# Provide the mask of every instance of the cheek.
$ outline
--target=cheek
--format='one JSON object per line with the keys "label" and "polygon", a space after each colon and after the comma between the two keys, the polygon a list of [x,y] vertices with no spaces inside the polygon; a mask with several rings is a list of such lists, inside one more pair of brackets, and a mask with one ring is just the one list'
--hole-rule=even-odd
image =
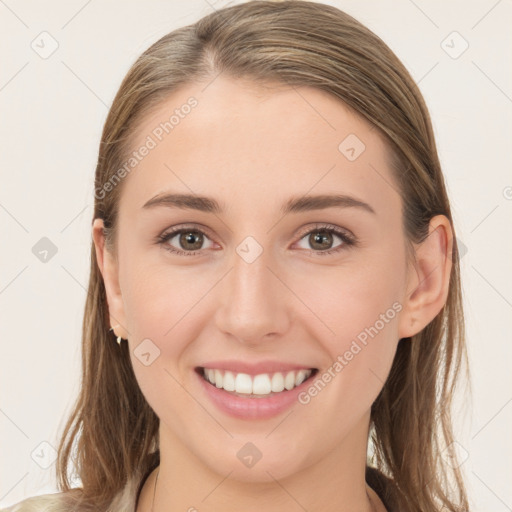
{"label": "cheek", "polygon": [[[395,287],[390,283],[382,280],[377,287],[372,279],[353,281],[345,281],[345,286],[335,286],[331,283],[329,293],[310,292],[311,306],[321,319],[325,319],[329,329],[316,319],[311,320],[315,325],[313,334],[330,361],[321,370],[300,398],[300,403],[307,408],[312,404],[312,410],[322,410],[325,416],[312,420],[311,430],[324,429],[326,424],[333,438],[348,430],[366,414],[383,387],[392,364],[398,341],[398,321],[401,305],[396,299]],[[327,280],[325,286],[329,285]]]}
{"label": "cheek", "polygon": [[[211,315],[200,314],[204,305],[203,299],[211,288],[212,276],[201,272],[193,266],[174,269],[168,264],[160,262],[154,263],[135,258],[128,260],[122,269],[123,282],[122,287],[126,321],[130,335],[130,355],[137,380],[144,395],[154,410],[160,410],[165,396],[165,400],[172,398],[172,407],[181,407],[188,403],[190,399],[178,383],[190,377],[188,373],[194,359],[187,354],[192,354],[195,346],[195,340],[201,339],[201,332],[205,327],[204,323]],[[161,390],[167,390],[164,395]]]}
{"label": "cheek", "polygon": [[165,261],[165,254],[158,255],[156,263],[141,254],[140,257],[130,257],[122,268],[120,279],[123,292],[123,302],[126,316],[130,331],[138,336],[151,337],[162,340],[166,340],[173,335],[174,331],[186,324],[186,316],[208,291],[209,277],[203,274],[198,268],[194,266],[175,268],[169,263]]}
{"label": "cheek", "polygon": [[311,338],[318,340],[333,365],[338,362],[324,378],[337,396],[333,400],[338,403],[347,403],[356,408],[362,406],[361,410],[370,405],[381,389],[386,379],[394,357],[399,337],[398,330],[400,312],[403,308],[400,292],[404,284],[402,268],[404,261],[390,251],[389,255],[379,251],[379,257],[358,266],[354,264],[336,268],[331,267],[323,274],[316,274],[307,279],[302,279],[296,294],[307,299],[307,305],[314,314],[308,322]]}
{"label": "cheek", "polygon": [[[183,356],[200,334],[201,327],[197,321],[189,321],[192,317],[197,319],[197,312],[195,307],[208,288],[207,283],[195,273],[194,279],[191,273],[173,270],[169,265],[156,264],[136,258],[126,262],[123,271],[123,300],[128,328],[130,332],[130,355],[135,375],[142,392],[151,407],[159,413],[164,410],[175,411],[190,405],[190,398],[179,383],[183,381],[184,376],[180,364],[183,360]],[[165,420],[170,424],[175,423],[173,414]]]}
{"label": "cheek", "polygon": [[[350,264],[326,268],[319,272],[309,272],[309,276],[295,281],[294,290],[304,301],[316,319],[316,329],[317,339],[330,340],[329,344],[335,347],[339,344],[353,339],[376,323],[379,330],[391,331],[390,325],[396,323],[397,310],[402,308],[392,305],[400,300],[403,283],[400,261],[384,260],[384,259],[361,263],[360,265]],[[380,321],[381,315],[385,315],[385,329]],[[343,350],[343,344],[338,347]],[[312,320],[309,324],[314,325]]]}

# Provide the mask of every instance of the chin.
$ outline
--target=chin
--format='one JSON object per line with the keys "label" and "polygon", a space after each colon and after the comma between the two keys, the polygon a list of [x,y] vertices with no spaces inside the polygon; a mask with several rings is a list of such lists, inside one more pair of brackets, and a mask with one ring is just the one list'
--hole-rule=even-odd
{"label": "chin", "polygon": [[[205,462],[214,472],[227,476],[231,480],[246,483],[275,484],[275,480],[285,479],[290,476],[305,469],[309,464],[303,458],[298,456],[301,452],[296,449],[290,454],[284,454],[282,449],[274,446],[270,443],[260,442],[256,440],[254,444],[249,441],[236,443],[237,446],[232,457],[226,457],[226,450],[223,454],[222,461],[215,457]],[[289,446],[294,446],[291,442]]]}

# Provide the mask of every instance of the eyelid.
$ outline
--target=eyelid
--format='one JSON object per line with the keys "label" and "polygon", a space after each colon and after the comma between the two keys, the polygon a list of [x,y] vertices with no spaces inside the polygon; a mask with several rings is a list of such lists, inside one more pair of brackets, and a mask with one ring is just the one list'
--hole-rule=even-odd
{"label": "eyelid", "polygon": [[202,224],[193,223],[191,224],[187,224],[177,225],[163,231],[163,233],[157,236],[157,239],[161,239],[169,237],[171,235],[176,235],[182,231],[186,231],[188,230],[193,231],[197,231],[206,235],[213,240],[215,237],[210,229]]}
{"label": "eyelid", "polygon": [[319,230],[319,231],[323,229],[327,230],[331,230],[340,233],[336,233],[339,237],[341,233],[355,242],[356,238],[351,231],[347,229],[333,224],[317,222],[312,225],[309,225],[302,228],[296,236],[302,237],[314,230]]}

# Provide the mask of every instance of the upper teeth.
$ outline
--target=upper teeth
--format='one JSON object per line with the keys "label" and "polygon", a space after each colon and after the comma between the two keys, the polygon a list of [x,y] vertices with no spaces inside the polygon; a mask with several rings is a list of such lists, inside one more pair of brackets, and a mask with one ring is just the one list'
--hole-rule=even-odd
{"label": "upper teeth", "polygon": [[242,373],[237,373],[215,369],[209,369],[203,368],[203,374],[208,381],[217,387],[229,391],[245,394],[267,395],[273,392],[280,392],[285,389],[290,390],[299,385],[311,375],[312,369],[303,369],[296,371],[290,371],[285,374],[279,372],[272,374],[260,374],[253,376]]}

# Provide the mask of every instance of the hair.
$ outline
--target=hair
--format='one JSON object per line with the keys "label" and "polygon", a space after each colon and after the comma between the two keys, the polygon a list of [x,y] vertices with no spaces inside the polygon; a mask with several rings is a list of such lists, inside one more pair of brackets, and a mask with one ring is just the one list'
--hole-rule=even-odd
{"label": "hair", "polygon": [[[355,19],[335,7],[310,1],[289,0],[285,1],[252,1],[218,10],[193,24],[172,31],[153,44],[136,60],[122,82],[108,114],[101,138],[95,177],[95,190],[104,190],[127,159],[136,129],[149,111],[157,109],[173,91],[194,83],[210,82],[221,73],[230,78],[263,84],[280,83],[290,87],[309,86],[329,93],[378,130],[388,145],[392,174],[401,196],[404,234],[409,247],[426,239],[431,218],[438,214],[446,215],[455,231],[428,110],[417,85],[399,59],[379,37]],[[394,482],[390,492],[399,509],[420,512],[469,510],[468,499],[453,443],[452,400],[463,365],[469,382],[457,241],[454,236],[448,296],[442,310],[420,333],[400,340],[388,378],[371,408],[369,441],[373,449],[372,464]],[[104,284],[92,243],[88,292],[83,321],[82,346],[82,380],[79,395],[61,436],[56,467],[58,484],[69,510],[110,510],[114,499],[135,475],[143,474],[159,463],[158,417],[146,401],[136,381],[126,342],[118,347],[111,332]],[[94,219],[103,218],[107,248],[116,254],[116,223],[123,181],[106,194],[95,194]],[[70,465],[82,482],[81,489],[70,487]]]}

